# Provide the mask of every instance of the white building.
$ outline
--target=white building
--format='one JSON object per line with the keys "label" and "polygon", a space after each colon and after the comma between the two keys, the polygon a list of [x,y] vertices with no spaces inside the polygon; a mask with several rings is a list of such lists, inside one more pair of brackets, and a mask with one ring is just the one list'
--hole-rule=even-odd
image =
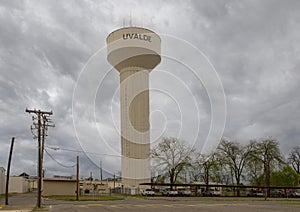
{"label": "white building", "polygon": [[9,179],[9,193],[25,193],[30,191],[30,183],[28,179],[27,179],[22,176],[10,176]]}
{"label": "white building", "polygon": [[5,177],[5,169],[2,167],[0,167],[0,195],[5,193],[5,180],[6,182]]}

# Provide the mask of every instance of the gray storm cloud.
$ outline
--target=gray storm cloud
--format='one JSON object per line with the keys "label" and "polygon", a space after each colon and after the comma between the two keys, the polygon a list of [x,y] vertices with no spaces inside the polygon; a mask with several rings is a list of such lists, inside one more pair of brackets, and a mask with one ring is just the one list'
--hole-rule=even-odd
{"label": "gray storm cloud", "polygon": [[[99,178],[99,160],[103,161],[103,168],[109,173],[120,171],[120,160],[117,154],[119,150],[119,137],[114,126],[111,122],[111,107],[114,112],[119,110],[118,96],[113,96],[119,83],[117,71],[112,70],[95,98],[95,107],[96,123],[105,133],[105,138],[110,138],[115,148],[114,152],[101,149],[101,140],[98,135],[89,133],[95,124],[84,109],[90,107],[85,105],[77,105],[83,108],[80,121],[80,126],[88,142],[86,154],[78,141],[73,124],[72,107],[73,92],[81,72],[90,57],[105,45],[106,36],[112,31],[125,25],[129,26],[129,18],[131,13],[133,25],[146,27],[158,33],[176,36],[188,42],[206,54],[214,66],[224,87],[227,105],[227,120],[224,132],[225,137],[244,142],[251,139],[272,136],[280,141],[282,152],[286,155],[291,147],[299,145],[300,98],[298,94],[300,87],[300,53],[300,2],[296,0],[282,1],[271,0],[221,1],[202,0],[178,1],[58,1],[0,1],[0,8],[0,136],[0,166],[6,166],[11,136],[16,136],[15,148],[11,173],[18,175],[24,171],[32,175],[36,174],[37,144],[30,133],[31,117],[24,112],[26,107],[54,111],[53,117],[56,127],[49,130],[47,140],[48,152],[58,161],[66,165],[72,165],[76,159],[76,154],[81,156],[81,177],[88,177],[91,171]],[[197,100],[202,124],[197,142],[201,142],[206,136],[211,117],[211,107],[207,93],[201,84],[185,75],[179,65],[169,63],[162,69],[182,78]],[[173,103],[155,92],[151,94],[150,111],[158,108],[164,112],[166,117],[172,117],[173,122],[166,125],[170,133],[178,128],[176,109],[167,110]],[[72,175],[76,169],[61,167],[46,154],[44,163],[47,177],[55,174]],[[158,87],[169,82],[158,74],[150,73],[150,85]],[[159,113],[153,113],[151,120],[152,124],[161,127],[163,118]],[[187,123],[192,124],[193,111],[184,110]],[[180,99],[181,87],[174,85],[173,91]],[[175,46],[168,46],[170,52],[181,51]],[[95,81],[105,70],[98,69],[100,75],[90,76]],[[89,95],[89,84],[85,84],[86,88],[86,95]],[[182,100],[181,107],[188,108]],[[60,147],[58,151],[50,147]],[[189,138],[183,134],[182,139]]]}

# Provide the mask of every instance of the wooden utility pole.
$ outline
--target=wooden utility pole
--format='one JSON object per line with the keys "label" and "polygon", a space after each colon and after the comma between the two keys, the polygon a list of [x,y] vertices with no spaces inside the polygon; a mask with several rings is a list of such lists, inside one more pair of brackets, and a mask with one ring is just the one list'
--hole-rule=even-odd
{"label": "wooden utility pole", "polygon": [[45,119],[47,118],[43,117],[42,131],[41,138],[42,136],[41,141],[41,161],[43,161],[44,151],[45,136],[46,126],[46,121]]}
{"label": "wooden utility pole", "polygon": [[79,198],[79,156],[77,156],[77,164],[76,168],[77,166],[76,171],[76,199],[78,202]]}
{"label": "wooden utility pole", "polygon": [[100,177],[101,183],[103,179],[102,170],[102,161],[100,161]]}
{"label": "wooden utility pole", "polygon": [[113,185],[114,187],[114,193],[115,191],[115,172],[113,178],[114,178],[114,182]]}
{"label": "wooden utility pole", "polygon": [[37,124],[35,121],[33,124],[35,128],[30,128],[33,129],[37,129],[38,135],[37,134],[38,144],[38,188],[37,203],[37,207],[39,208],[41,207],[42,187],[42,177],[43,179],[42,173],[43,169],[42,167],[43,161],[44,141],[46,134],[47,126],[54,127],[54,124],[50,124],[49,126],[48,122],[51,120],[47,119],[53,114],[52,111],[44,111],[33,109],[35,110],[26,109],[25,111],[30,114],[32,113],[36,115],[36,117],[34,116],[32,117],[33,121],[37,119]]}
{"label": "wooden utility pole", "polygon": [[41,205],[41,201],[42,189],[42,161],[41,144],[41,117],[39,114],[38,119],[38,192],[37,205],[40,209]]}
{"label": "wooden utility pole", "polygon": [[5,205],[8,205],[8,196],[9,184],[10,168],[12,156],[13,149],[14,143],[15,138],[13,137],[12,136],[11,145],[9,157],[7,169],[6,187],[5,198]]}

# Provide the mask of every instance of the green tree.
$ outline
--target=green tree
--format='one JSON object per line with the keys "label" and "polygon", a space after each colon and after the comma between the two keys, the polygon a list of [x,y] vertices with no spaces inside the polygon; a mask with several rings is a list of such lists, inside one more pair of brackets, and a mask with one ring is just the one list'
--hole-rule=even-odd
{"label": "green tree", "polygon": [[288,165],[285,165],[282,170],[278,171],[275,171],[271,173],[271,179],[270,177],[271,185],[274,186],[298,186],[299,182],[299,176],[295,170]]}
{"label": "green tree", "polygon": [[[246,162],[247,159],[251,152],[253,148],[253,147],[252,143],[248,145],[244,146],[240,145],[239,143],[230,141],[223,138],[218,147],[218,153],[221,162],[222,161],[229,166],[231,170],[234,175],[236,183],[238,186],[240,184],[242,175]],[[240,194],[239,188],[237,192],[238,197]]]}
{"label": "green tree", "polygon": [[[284,160],[282,156],[279,148],[279,144],[276,140],[272,138],[267,138],[269,139],[263,139],[259,141],[251,141],[254,145],[254,151],[251,151],[251,157],[256,160],[261,162],[263,167],[264,173],[264,184],[269,187],[271,182],[270,181],[271,173],[275,168],[284,163]],[[269,198],[270,194],[270,189],[267,189],[267,195]]]}
{"label": "green tree", "polygon": [[174,183],[177,179],[179,175],[186,167],[191,165],[191,155],[194,151],[194,149],[190,147],[183,141],[173,137],[163,137],[162,142],[155,146],[151,151],[151,157],[153,160],[155,168],[160,170],[166,174],[169,178],[170,183]]}
{"label": "green tree", "polygon": [[260,160],[257,159],[257,157],[253,157],[249,156],[246,162],[246,172],[247,180],[253,185],[263,185],[264,183],[264,181],[262,177],[263,175],[263,165]]}
{"label": "green tree", "polygon": [[296,147],[294,147],[291,151],[289,155],[289,162],[297,173],[300,174],[300,147],[298,146]]}
{"label": "green tree", "polygon": [[216,176],[212,176],[212,174],[216,174],[218,167],[218,163],[217,158],[215,153],[207,154],[209,155],[198,153],[197,153],[193,163],[192,165],[193,169],[198,175],[199,179],[203,180],[205,184],[205,185],[209,185],[210,179],[216,179]]}

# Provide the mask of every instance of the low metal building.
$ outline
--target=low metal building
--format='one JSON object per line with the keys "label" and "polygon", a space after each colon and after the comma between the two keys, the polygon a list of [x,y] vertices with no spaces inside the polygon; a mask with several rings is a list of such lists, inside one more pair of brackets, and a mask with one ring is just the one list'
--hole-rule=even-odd
{"label": "low metal building", "polygon": [[76,180],[72,179],[54,178],[47,178],[43,179],[43,189],[42,194],[43,196],[60,195],[76,195]]}

